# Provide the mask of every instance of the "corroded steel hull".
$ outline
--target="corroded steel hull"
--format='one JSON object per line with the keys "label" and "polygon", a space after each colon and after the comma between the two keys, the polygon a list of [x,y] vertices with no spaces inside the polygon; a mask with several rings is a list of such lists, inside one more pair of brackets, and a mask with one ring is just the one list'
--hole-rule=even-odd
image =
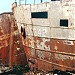
{"label": "corroded steel hull", "polygon": [[23,65],[27,64],[27,61],[26,56],[24,50],[24,46],[23,48],[22,42],[20,36],[18,32],[18,30],[15,20],[13,16],[13,13],[4,13],[0,15],[0,64],[4,64],[6,66],[10,66],[10,67],[17,64],[18,65]]}
{"label": "corroded steel hull", "polygon": [[[75,71],[75,33],[75,25],[74,20],[75,22],[75,17],[71,17],[74,16],[75,16],[75,7],[73,5],[69,5],[73,2],[62,3],[58,1],[55,2],[48,3],[44,3],[29,5],[22,5],[14,7],[13,8],[15,19],[16,19],[19,31],[19,32],[21,35],[23,44],[25,48],[26,55],[29,63],[30,68],[34,70],[37,70],[48,71],[46,72],[51,71],[56,69],[64,71],[68,70],[69,71]],[[67,24],[63,25],[64,23],[61,21],[65,21],[66,23]],[[24,31],[20,30],[22,29],[22,28],[26,30]],[[44,14],[45,16],[40,15],[40,14]],[[24,33],[25,35],[25,36],[23,35]],[[65,20],[60,20],[63,19]]]}

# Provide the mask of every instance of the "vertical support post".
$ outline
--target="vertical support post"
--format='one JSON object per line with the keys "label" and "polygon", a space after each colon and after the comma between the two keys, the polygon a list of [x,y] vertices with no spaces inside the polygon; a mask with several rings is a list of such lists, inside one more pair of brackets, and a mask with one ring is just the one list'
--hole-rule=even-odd
{"label": "vertical support post", "polygon": [[41,4],[42,2],[42,0],[41,0]]}
{"label": "vertical support post", "polygon": [[19,5],[21,5],[21,0],[19,0]]}
{"label": "vertical support post", "polygon": [[35,4],[35,0],[34,0],[34,4]]}
{"label": "vertical support post", "polygon": [[27,1],[28,0],[25,0],[25,6],[27,2]]}

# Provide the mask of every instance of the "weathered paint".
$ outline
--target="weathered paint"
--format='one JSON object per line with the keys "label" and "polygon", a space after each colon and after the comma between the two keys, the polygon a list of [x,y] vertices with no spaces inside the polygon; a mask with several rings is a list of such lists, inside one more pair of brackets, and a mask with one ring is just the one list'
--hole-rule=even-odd
{"label": "weathered paint", "polygon": [[39,26],[33,26],[33,30],[34,36],[43,37],[50,38],[50,34],[49,31],[50,33],[50,28],[48,27],[41,26],[43,27]]}
{"label": "weathered paint", "polygon": [[59,39],[52,39],[50,40],[50,44],[51,48],[50,46],[51,50],[62,52],[70,53],[74,53],[74,41],[70,40],[65,39],[67,40],[61,39],[63,40]]}
{"label": "weathered paint", "polygon": [[27,36],[26,38],[27,46],[33,48],[34,48],[34,41],[32,40],[34,40],[32,36]]}
{"label": "weathered paint", "polygon": [[34,45],[35,49],[47,50],[48,52],[50,49],[50,39],[46,38],[36,37],[34,37]]}
{"label": "weathered paint", "polygon": [[[27,56],[28,60],[30,60],[35,63],[34,64],[30,62],[29,63],[31,69],[36,67],[35,66],[35,64],[38,70],[47,71],[55,70],[56,69],[61,70],[63,71],[68,70],[70,71],[75,70],[75,40],[75,21],[74,23],[75,19],[75,9],[74,5],[73,5],[69,2],[65,3],[62,1],[63,2],[55,1],[57,2],[52,1],[54,2],[44,3],[29,5],[21,5],[16,7],[14,11],[14,15],[16,19],[19,31],[20,33],[21,26],[22,24],[24,29],[25,27],[26,33],[26,39],[22,41],[24,45],[24,41],[25,43],[24,47],[26,48]],[[32,12],[46,12],[44,11],[48,12],[48,18],[32,18],[31,15]],[[67,19],[68,21],[68,27],[60,26],[60,19]],[[22,12],[20,13],[17,12]]]}
{"label": "weathered paint", "polygon": [[[4,13],[0,15],[1,16],[0,19],[1,19],[0,22],[0,64],[4,64],[6,66],[10,66],[10,67],[16,64],[22,65],[27,64],[27,61],[26,56],[24,51],[24,47],[23,47],[21,39],[19,34],[17,24],[16,26],[15,20],[12,13],[8,12],[10,13]],[[23,60],[18,60],[21,59]]]}

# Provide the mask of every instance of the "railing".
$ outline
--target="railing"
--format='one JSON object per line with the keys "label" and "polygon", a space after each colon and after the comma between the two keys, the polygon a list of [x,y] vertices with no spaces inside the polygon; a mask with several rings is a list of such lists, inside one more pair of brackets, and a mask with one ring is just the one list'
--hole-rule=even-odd
{"label": "railing", "polygon": [[[28,3],[26,2],[30,0],[15,0],[15,2],[16,2],[20,5],[21,5],[23,1],[24,4],[26,4]],[[32,3],[35,4],[36,2],[36,0],[32,0]],[[43,1],[44,0],[40,0],[41,4]]]}

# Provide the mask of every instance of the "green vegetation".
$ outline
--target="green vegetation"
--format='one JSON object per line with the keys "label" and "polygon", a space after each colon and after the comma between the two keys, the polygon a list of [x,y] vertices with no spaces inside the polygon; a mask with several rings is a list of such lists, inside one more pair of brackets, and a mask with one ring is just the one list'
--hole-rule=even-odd
{"label": "green vegetation", "polygon": [[13,68],[13,71],[10,72],[13,74],[22,75],[24,73],[29,72],[30,69],[28,65],[23,66],[17,65],[16,64]]}

